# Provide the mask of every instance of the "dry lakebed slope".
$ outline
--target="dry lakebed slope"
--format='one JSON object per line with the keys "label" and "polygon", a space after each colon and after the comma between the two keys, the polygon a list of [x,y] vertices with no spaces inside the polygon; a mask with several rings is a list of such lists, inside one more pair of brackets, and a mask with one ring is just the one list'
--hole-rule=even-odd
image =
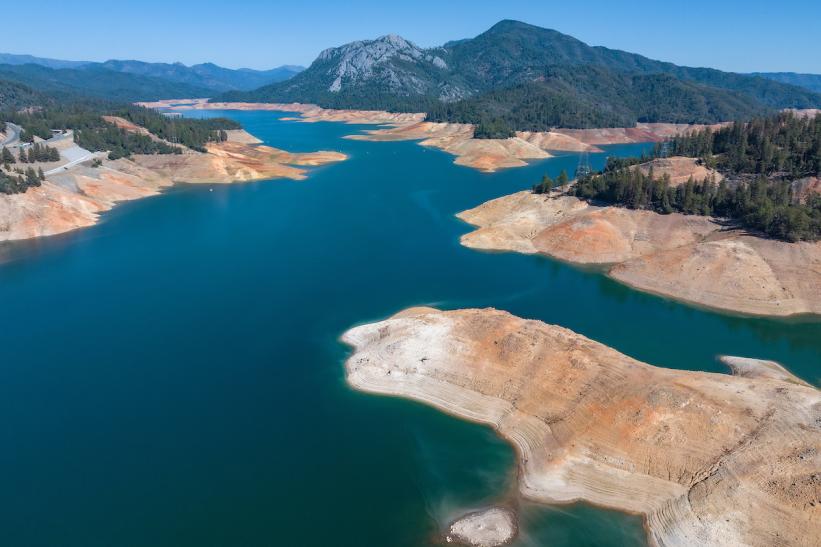
{"label": "dry lakebed slope", "polygon": [[[378,323],[357,326],[344,334],[342,339],[355,349],[345,364],[348,384],[360,391],[415,399],[465,419],[490,425],[516,447],[519,460],[519,490],[525,497],[547,503],[565,503],[579,500],[644,515],[651,544],[666,546],[721,545],[817,547],[821,539],[821,393],[773,364],[749,359],[730,361],[735,375],[665,369],[642,363],[565,328],[519,318],[496,309],[445,311],[415,307]],[[463,529],[486,528],[482,523],[463,522]]]}

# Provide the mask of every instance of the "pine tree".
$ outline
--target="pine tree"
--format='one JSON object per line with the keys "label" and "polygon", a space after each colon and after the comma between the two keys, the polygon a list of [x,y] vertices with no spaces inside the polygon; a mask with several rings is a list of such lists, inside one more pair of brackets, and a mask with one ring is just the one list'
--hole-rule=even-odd
{"label": "pine tree", "polygon": [[562,170],[560,174],[556,180],[557,185],[562,189],[562,193],[566,191],[569,180],[568,174],[567,174],[566,170]]}
{"label": "pine tree", "polygon": [[0,153],[0,159],[4,165],[8,166],[8,165],[16,163],[16,161],[12,153],[5,147],[3,147]]}

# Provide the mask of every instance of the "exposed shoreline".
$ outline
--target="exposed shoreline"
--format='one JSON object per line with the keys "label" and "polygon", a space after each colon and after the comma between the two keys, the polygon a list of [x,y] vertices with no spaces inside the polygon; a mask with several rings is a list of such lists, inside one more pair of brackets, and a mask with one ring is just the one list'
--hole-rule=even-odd
{"label": "exposed shoreline", "polygon": [[[341,161],[347,158],[343,153],[325,151],[295,154],[263,145],[257,138],[243,130],[228,131],[229,140],[222,143],[210,143],[206,145],[207,152],[202,153],[187,149],[182,154],[164,155],[137,155],[112,161],[103,158],[99,168],[80,164],[48,174],[42,185],[18,194],[0,194],[0,242],[22,240],[59,234],[96,224],[102,213],[111,209],[118,203],[159,194],[163,189],[178,183],[200,183],[223,184],[280,178],[303,181],[307,175],[306,167]],[[137,132],[146,131],[140,127],[122,127]]]}
{"label": "exposed shoreline", "polygon": [[523,131],[508,139],[474,139],[474,127],[469,124],[426,122],[424,113],[393,113],[382,111],[325,109],[312,104],[290,103],[210,103],[205,99],[177,99],[139,103],[141,106],[182,111],[193,110],[261,110],[299,113],[299,117],[285,119],[296,120],[308,123],[327,121],[355,124],[390,126],[345,137],[353,140],[372,141],[419,141],[420,145],[441,150],[456,157],[454,163],[489,173],[502,169],[527,166],[529,161],[551,158],[550,151],[567,152],[601,152],[599,145],[651,142],[659,142],[670,137],[708,126],[666,123],[641,123],[632,128],[618,128],[575,130],[559,129],[547,132]]}
{"label": "exposed shoreline", "polygon": [[755,236],[738,229],[726,229],[711,218],[676,214],[664,215],[612,206],[599,208],[574,197],[537,195],[524,191],[485,202],[456,216],[477,229],[462,236],[459,242],[470,248],[546,255],[573,264],[602,266],[608,277],[637,290],[715,310],[751,316],[821,316],[821,242],[788,243]]}
{"label": "exposed shoreline", "polygon": [[515,446],[519,462],[519,492],[527,498],[548,504],[581,501],[644,516],[651,542],[660,545],[721,544],[770,545],[776,536],[783,545],[814,545],[821,537],[821,506],[811,503],[815,495],[814,477],[821,461],[818,449],[821,433],[812,416],[821,405],[820,393],[783,371],[784,377],[772,377],[768,366],[758,375],[755,360],[748,362],[752,375],[738,376],[665,369],[646,365],[564,328],[526,320],[492,309],[442,312],[427,307],[403,311],[387,320],[350,329],[342,339],[355,350],[346,362],[346,380],[356,390],[417,400],[464,419],[490,425]]}

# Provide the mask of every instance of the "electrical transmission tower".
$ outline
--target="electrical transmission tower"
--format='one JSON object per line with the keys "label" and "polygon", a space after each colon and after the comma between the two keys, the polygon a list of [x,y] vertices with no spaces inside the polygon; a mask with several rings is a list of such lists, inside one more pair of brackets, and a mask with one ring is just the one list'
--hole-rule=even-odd
{"label": "electrical transmission tower", "polygon": [[[592,174],[592,169],[590,165],[590,161],[589,152],[586,147],[580,154],[578,159],[578,163],[575,174],[575,179],[578,180],[586,177]],[[588,129],[588,124],[584,122],[583,127],[583,131]]]}
{"label": "electrical transmission tower", "polygon": [[580,179],[588,176],[592,173],[592,169],[590,165],[589,157],[589,153],[586,149],[580,153],[578,163],[575,174],[575,179]]}

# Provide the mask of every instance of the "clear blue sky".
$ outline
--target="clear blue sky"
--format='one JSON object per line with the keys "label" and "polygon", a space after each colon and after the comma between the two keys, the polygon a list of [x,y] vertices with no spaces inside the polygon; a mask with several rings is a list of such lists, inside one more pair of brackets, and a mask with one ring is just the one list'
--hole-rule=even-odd
{"label": "clear blue sky", "polygon": [[138,0],[41,0],[4,2],[0,51],[76,60],[137,59],[152,61],[179,61],[189,64],[207,61],[230,67],[267,68],[283,64],[309,64],[322,48],[395,32],[423,46],[438,45],[448,40],[474,36],[503,18],[516,19],[568,33],[590,44],[622,49],[685,65],[706,66],[735,71],[793,71],[821,73],[821,0],[744,1],[740,0],[633,1],[575,0],[404,0],[297,0],[285,1],[241,0]]}

